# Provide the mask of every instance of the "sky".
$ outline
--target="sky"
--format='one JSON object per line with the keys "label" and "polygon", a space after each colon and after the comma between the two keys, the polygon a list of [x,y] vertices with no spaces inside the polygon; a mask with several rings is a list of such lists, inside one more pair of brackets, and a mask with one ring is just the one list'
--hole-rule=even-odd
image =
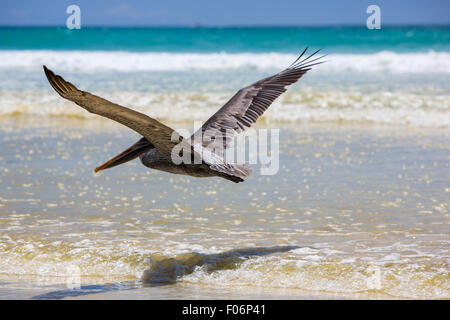
{"label": "sky", "polygon": [[306,0],[260,0],[256,1],[236,0],[136,0],[132,1],[116,0],[103,1],[99,0],[0,0],[0,25],[7,26],[64,26],[69,15],[65,12],[68,6],[74,4],[79,6],[81,10],[81,26],[190,26],[195,25],[218,26],[285,25],[315,26],[326,25],[365,25],[368,15],[366,11],[368,6],[374,4],[379,6],[381,10],[381,24],[386,25],[424,25],[428,24],[441,25],[450,25],[450,0],[444,0]]}

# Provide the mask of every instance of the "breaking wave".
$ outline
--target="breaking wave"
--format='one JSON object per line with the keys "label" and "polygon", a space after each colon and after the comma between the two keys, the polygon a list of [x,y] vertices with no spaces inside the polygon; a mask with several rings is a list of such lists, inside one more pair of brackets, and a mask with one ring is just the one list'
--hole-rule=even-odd
{"label": "breaking wave", "polygon": [[334,293],[351,293],[376,292],[397,297],[438,299],[449,298],[448,276],[444,256],[434,256],[434,262],[430,263],[430,255],[422,252],[413,245],[406,244],[399,247],[409,249],[409,256],[385,252],[394,249],[390,247],[364,252],[371,257],[348,257],[342,252],[325,247],[281,247],[240,249],[221,252],[200,253],[194,252],[164,254],[147,250],[141,251],[124,243],[113,248],[105,243],[92,245],[88,239],[75,244],[59,241],[50,243],[42,242],[14,241],[10,238],[3,243],[0,266],[0,273],[4,276],[35,276],[41,284],[62,283],[74,277],[74,272],[81,277],[81,282],[116,281],[141,280],[145,283],[163,285],[179,282],[220,287],[275,288],[301,289]]}
{"label": "breaking wave", "polygon": [[[385,91],[370,93],[358,91],[341,92],[337,90],[317,91],[310,88],[305,88],[301,90],[292,90],[280,97],[260,119],[258,123],[285,122],[291,123],[310,122],[345,122],[419,126],[450,127],[450,95],[418,94],[404,90],[392,91]],[[229,99],[233,93],[178,93],[174,92],[157,94],[153,93],[114,91],[116,92],[97,92],[95,93],[117,103],[127,106],[161,120],[172,122],[204,121]],[[0,116],[22,115],[45,116],[56,116],[86,118],[96,117],[68,101],[62,99],[49,90],[33,91],[0,91]]]}
{"label": "breaking wave", "polygon": [[[297,58],[296,54],[275,53],[176,53],[109,51],[64,51],[42,50],[1,50],[0,55],[0,69],[39,69],[45,64],[60,71],[82,72],[113,71],[125,72],[134,71],[174,71],[197,70],[237,69],[255,69],[260,70],[285,68]],[[450,73],[450,53],[430,51],[423,53],[396,53],[388,51],[383,51],[378,53],[368,54],[331,54],[325,59],[333,62],[322,65],[317,71],[325,73],[336,72],[378,72],[401,73]]]}

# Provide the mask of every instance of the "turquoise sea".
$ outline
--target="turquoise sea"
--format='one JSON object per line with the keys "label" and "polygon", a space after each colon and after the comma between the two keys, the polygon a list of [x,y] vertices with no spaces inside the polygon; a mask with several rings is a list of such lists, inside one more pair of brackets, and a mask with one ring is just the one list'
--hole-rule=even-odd
{"label": "turquoise sea", "polygon": [[[63,27],[16,28],[0,26],[0,298],[109,298],[113,299],[254,298],[370,298],[449,299],[450,137],[450,27],[382,27],[381,31],[358,27],[301,27],[83,28],[71,31]],[[204,122],[239,89],[288,67],[308,45],[310,54],[320,48],[327,63],[315,66],[270,107],[254,127],[280,129],[278,174],[261,176],[258,164],[249,180],[237,185],[216,178],[198,179],[150,170],[136,160],[94,175],[92,170],[136,141],[139,135],[126,128],[88,112],[57,95],[44,77],[43,64],[81,89],[149,115],[176,129],[193,129],[195,121]]]}
{"label": "turquoise sea", "polygon": [[450,27],[387,27],[380,30],[369,30],[363,27],[228,27],[224,28],[214,27],[183,27],[123,28],[87,27],[80,30],[69,30],[64,27],[8,28],[2,27],[0,31],[0,50],[102,50],[172,52],[195,52],[200,53],[225,52],[230,53],[249,52],[258,53],[269,52],[298,53],[301,48],[308,46],[326,49],[327,53],[372,53],[385,50],[397,52],[405,52],[450,51]]}

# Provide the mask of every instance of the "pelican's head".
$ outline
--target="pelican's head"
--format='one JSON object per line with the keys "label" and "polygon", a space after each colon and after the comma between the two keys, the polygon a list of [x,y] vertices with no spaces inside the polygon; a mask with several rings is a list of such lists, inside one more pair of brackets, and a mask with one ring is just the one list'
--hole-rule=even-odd
{"label": "pelican's head", "polygon": [[95,174],[99,171],[117,166],[124,163],[132,160],[139,156],[142,153],[147,151],[154,147],[147,139],[143,137],[136,143],[108,161],[95,169]]}

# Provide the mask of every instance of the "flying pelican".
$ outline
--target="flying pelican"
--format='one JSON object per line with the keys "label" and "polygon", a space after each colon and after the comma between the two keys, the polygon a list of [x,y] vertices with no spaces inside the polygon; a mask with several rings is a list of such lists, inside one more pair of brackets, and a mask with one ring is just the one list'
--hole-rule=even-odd
{"label": "flying pelican", "polygon": [[[237,183],[242,181],[252,173],[252,168],[246,163],[228,163],[214,152],[203,152],[211,142],[201,138],[199,142],[195,138],[200,134],[202,138],[208,131],[225,135],[224,149],[228,146],[226,142],[230,134],[235,135],[250,127],[280,95],[286,91],[286,87],[298,81],[312,66],[324,62],[314,62],[324,56],[311,59],[319,50],[301,60],[308,48],[306,48],[298,58],[286,69],[274,75],[258,81],[251,85],[241,89],[221,108],[203,124],[203,125],[189,140],[179,136],[173,129],[146,115],[111,102],[88,92],[77,89],[74,85],[55,74],[44,65],[44,70],[49,83],[60,96],[73,102],[90,112],[118,122],[130,128],[143,136],[140,140],[110,160],[95,169],[95,172],[116,166],[139,157],[143,165],[150,168],[176,174],[182,174],[197,177],[221,177]],[[183,152],[188,151],[189,159],[198,161],[184,161],[180,163],[174,163],[172,155],[176,147]]]}

